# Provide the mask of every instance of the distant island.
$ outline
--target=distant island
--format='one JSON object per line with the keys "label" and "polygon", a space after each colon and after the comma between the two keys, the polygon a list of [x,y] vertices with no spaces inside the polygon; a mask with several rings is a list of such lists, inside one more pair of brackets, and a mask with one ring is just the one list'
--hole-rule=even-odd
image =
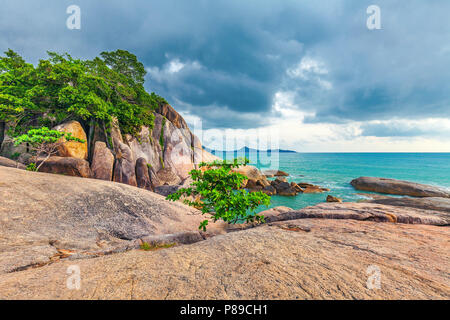
{"label": "distant island", "polygon": [[241,148],[237,150],[228,150],[230,151],[224,150],[217,150],[213,149],[203,146],[203,149],[215,155],[219,154],[228,153],[246,153],[244,154],[253,153],[281,153],[296,153],[298,152],[292,150],[274,149],[260,150],[252,148],[250,148],[246,146]]}

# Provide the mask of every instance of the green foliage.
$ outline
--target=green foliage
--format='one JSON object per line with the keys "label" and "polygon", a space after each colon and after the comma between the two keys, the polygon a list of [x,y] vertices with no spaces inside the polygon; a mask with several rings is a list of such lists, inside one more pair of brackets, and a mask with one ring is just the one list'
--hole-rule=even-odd
{"label": "green foliage", "polygon": [[176,243],[160,244],[150,244],[146,242],[142,242],[140,246],[140,249],[146,251],[154,251],[160,249],[165,249],[170,248],[176,245]]}
{"label": "green foliage", "polygon": [[59,147],[63,144],[69,141],[84,143],[85,141],[81,139],[71,136],[73,134],[55,130],[51,130],[46,127],[42,127],[35,129],[31,129],[25,134],[19,136],[14,139],[15,145],[26,144],[35,154],[35,158],[43,154],[47,157],[39,165],[34,171],[38,171],[44,162],[52,155],[57,153]]}
{"label": "green foliage", "polygon": [[163,99],[154,93],[150,94],[146,92],[143,86],[146,70],[133,54],[123,50],[118,50],[114,52],[102,52],[100,57],[90,60],[73,59],[69,54],[62,55],[48,51],[49,59],[40,61],[36,67],[28,63],[14,51],[8,49],[4,57],[0,57],[0,120],[12,123],[14,136],[25,132],[31,128],[44,126],[51,127],[67,120],[74,120],[97,123],[100,127],[108,126],[113,116],[118,119],[122,133],[136,136],[140,131],[143,125],[153,127],[154,111],[160,104],[168,103]]}
{"label": "green foliage", "polygon": [[[200,169],[191,171],[190,174],[193,181],[189,188],[183,188],[172,194],[167,197],[168,200],[176,201],[183,197],[193,198],[194,200],[185,199],[183,201],[184,203],[201,209],[202,214],[210,214],[213,222],[220,220],[233,224],[241,221],[250,222],[264,222],[264,217],[253,212],[261,205],[270,206],[270,197],[262,192],[255,192],[249,193],[245,189],[241,189],[243,182],[247,177],[239,173],[231,171],[232,169],[249,163],[248,159],[241,160],[235,159],[232,161],[216,161],[212,163],[200,163]],[[209,221],[205,220],[200,224],[199,229],[205,231]],[[196,200],[199,195],[201,200]]]}
{"label": "green foliage", "polygon": [[15,160],[17,160],[20,156],[21,154],[18,152],[13,153],[10,157],[10,159]]}
{"label": "green foliage", "polygon": [[61,138],[65,138],[66,141],[74,141],[84,143],[85,141],[81,139],[71,136],[73,134],[55,130],[51,130],[46,127],[41,127],[43,128],[33,129],[29,130],[27,133],[15,138],[15,145],[20,145],[18,144],[26,143],[34,147],[38,147],[42,145],[51,144],[58,142]]}
{"label": "green foliage", "polygon": [[29,171],[37,171],[37,168],[35,163],[31,163],[27,165],[26,170]]}
{"label": "green foliage", "polygon": [[161,130],[160,134],[159,143],[161,147],[161,148],[164,152],[164,128],[166,123],[166,119],[167,118],[163,117],[161,126]]}
{"label": "green foliage", "polygon": [[153,166],[149,163],[147,163],[147,166],[150,170],[152,167]]}

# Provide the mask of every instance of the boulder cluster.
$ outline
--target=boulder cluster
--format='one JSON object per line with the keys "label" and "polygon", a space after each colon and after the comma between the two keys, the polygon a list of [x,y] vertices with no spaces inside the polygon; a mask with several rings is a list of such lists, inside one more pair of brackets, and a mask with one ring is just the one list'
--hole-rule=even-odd
{"label": "boulder cluster", "polygon": [[[40,171],[43,172],[113,181],[130,185],[153,191],[160,186],[181,184],[188,179],[190,170],[197,168],[200,161],[209,162],[218,159],[203,149],[200,140],[191,132],[183,118],[169,105],[163,105],[155,113],[154,128],[142,127],[141,132],[136,136],[122,133],[117,121],[113,121],[107,138],[102,130],[95,130],[87,135],[81,123],[77,121],[70,121],[59,125],[52,129],[71,133],[74,137],[84,140],[84,143],[74,142],[67,142],[60,147],[57,155],[51,157],[42,164]],[[5,134],[8,128],[5,126],[2,133],[4,136],[1,142],[0,156],[7,157],[0,160],[11,166],[22,168],[32,161],[26,146],[14,146],[13,139]],[[44,159],[37,159],[38,166]],[[5,158],[16,158],[17,162]]]}

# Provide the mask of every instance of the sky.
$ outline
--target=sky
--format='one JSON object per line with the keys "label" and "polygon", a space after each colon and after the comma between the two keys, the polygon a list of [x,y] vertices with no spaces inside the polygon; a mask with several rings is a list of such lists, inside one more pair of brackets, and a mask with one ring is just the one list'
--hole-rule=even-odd
{"label": "sky", "polygon": [[[232,149],[244,146],[291,149],[302,152],[450,152],[450,4],[449,0],[325,0],[321,1],[283,0],[127,0],[0,0],[0,51],[12,48],[33,64],[46,57],[46,51],[67,52],[78,58],[91,59],[105,51],[124,49],[136,54],[147,70],[145,88],[166,98],[173,107],[184,116],[191,128],[209,148]],[[70,5],[77,5],[81,11],[80,29],[68,29],[66,23],[70,15],[66,11]],[[379,6],[381,28],[372,30],[367,27],[369,5]]]}

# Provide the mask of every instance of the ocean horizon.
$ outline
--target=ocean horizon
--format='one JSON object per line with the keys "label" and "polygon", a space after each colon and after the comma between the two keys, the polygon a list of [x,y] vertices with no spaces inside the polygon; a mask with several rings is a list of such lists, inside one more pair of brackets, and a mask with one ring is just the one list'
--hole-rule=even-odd
{"label": "ocean horizon", "polygon": [[[358,153],[352,152],[299,152],[295,153],[279,153],[272,157],[265,157],[261,160],[255,154],[245,155],[251,160],[249,164],[255,166],[262,171],[270,169],[278,169],[289,173],[288,182],[306,182],[329,188],[329,192],[314,194],[301,194],[291,197],[275,195],[271,197],[271,203],[270,207],[285,206],[295,209],[299,209],[325,202],[328,194],[341,198],[345,202],[354,202],[370,198],[367,195],[375,193],[356,190],[350,185],[351,180],[364,176],[390,178],[431,185],[450,190],[450,153],[424,152],[420,153],[402,152],[362,152]],[[227,159],[232,159],[237,154],[230,152],[222,155]]]}

